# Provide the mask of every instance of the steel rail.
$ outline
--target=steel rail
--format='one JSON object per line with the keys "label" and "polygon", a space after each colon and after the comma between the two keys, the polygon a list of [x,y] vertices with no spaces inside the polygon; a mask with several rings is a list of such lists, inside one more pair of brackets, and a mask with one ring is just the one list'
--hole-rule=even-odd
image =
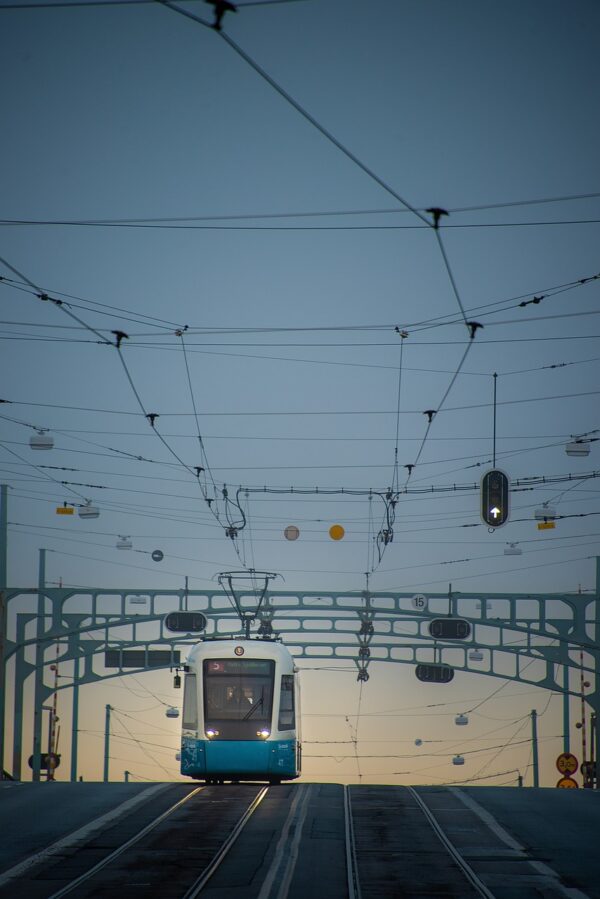
{"label": "steel rail", "polygon": [[268,792],[269,787],[263,787],[259,793],[254,799],[205,870],[196,881],[184,894],[182,899],[194,899],[202,890],[206,884],[222,863],[232,847],[235,843],[251,817]]}
{"label": "steel rail", "polygon": [[361,893],[360,882],[358,872],[354,827],[353,823],[349,787],[345,784],[344,789],[345,838],[347,883],[348,889],[348,899],[361,899]]}
{"label": "steel rail", "polygon": [[143,828],[136,834],[87,871],[56,892],[50,895],[47,899],[59,899],[69,893],[108,865],[122,854],[129,848],[138,842],[185,803],[202,791],[205,787],[198,787],[185,796]]}
{"label": "steel rail", "polygon": [[[206,788],[198,787],[192,791],[148,824],[132,837],[83,874],[47,898],[50,899],[60,899],[91,878],[97,873],[109,865],[131,847],[137,843],[184,804]],[[263,787],[246,810],[205,870],[195,882],[183,895],[181,899],[193,899],[198,895],[221,864],[236,841],[250,818],[268,791],[268,787]]]}
{"label": "steel rail", "polygon": [[445,833],[436,818],[412,786],[407,786],[406,788],[422,811],[439,840],[475,890],[485,899],[497,899],[494,895],[465,860]]}

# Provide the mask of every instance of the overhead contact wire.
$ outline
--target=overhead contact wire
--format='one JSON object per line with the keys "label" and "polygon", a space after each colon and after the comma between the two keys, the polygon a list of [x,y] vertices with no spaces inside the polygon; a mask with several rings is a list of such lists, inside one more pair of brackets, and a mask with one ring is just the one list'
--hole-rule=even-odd
{"label": "overhead contact wire", "polygon": [[392,483],[392,491],[397,490],[399,485],[398,466],[398,451],[399,435],[400,415],[401,395],[402,375],[403,353],[404,342],[407,332],[401,330],[400,335],[401,342],[400,345],[400,351],[398,371],[397,403],[396,414],[396,429],[395,438],[394,461],[394,467]]}
{"label": "overhead contact wire", "polygon": [[[231,48],[238,55],[290,105],[344,155],[389,194],[422,221],[427,227],[432,227],[431,222],[417,209],[406,200],[364,163],[348,148],[320,123],[247,53],[228,35],[222,31],[218,31],[219,35]],[[212,27],[210,23],[172,3],[167,0],[157,0],[164,6],[206,27]]]}
{"label": "overhead contact wire", "polygon": [[[213,487],[214,495],[215,508],[213,511],[211,503],[211,510],[219,521],[219,513],[216,507],[217,489],[213,474],[209,464],[201,432],[199,417],[196,405],[195,398],[184,339],[182,330],[178,330],[176,333],[180,340],[182,349],[188,384],[193,411],[196,424],[198,441],[200,446],[201,454],[201,459],[210,478]],[[207,501],[206,490],[203,490],[205,500]],[[200,478],[198,475],[198,480],[200,484]]]}
{"label": "overhead contact wire", "polygon": [[413,465],[409,468],[407,477],[404,486],[406,487],[411,476],[412,468],[417,465],[421,456],[427,440],[434,418],[441,410],[460,373],[473,344],[472,338],[467,345],[457,368],[453,375],[447,388],[436,410],[432,410],[432,413],[428,422],[426,430]]}

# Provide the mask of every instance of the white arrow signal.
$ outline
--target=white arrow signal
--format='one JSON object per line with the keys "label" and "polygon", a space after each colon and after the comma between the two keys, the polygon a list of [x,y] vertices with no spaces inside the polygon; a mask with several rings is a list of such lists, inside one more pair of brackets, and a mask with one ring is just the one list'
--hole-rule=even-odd
{"label": "white arrow signal", "polygon": [[499,508],[495,507],[490,510],[491,515],[495,518],[496,518],[501,515],[501,511]]}

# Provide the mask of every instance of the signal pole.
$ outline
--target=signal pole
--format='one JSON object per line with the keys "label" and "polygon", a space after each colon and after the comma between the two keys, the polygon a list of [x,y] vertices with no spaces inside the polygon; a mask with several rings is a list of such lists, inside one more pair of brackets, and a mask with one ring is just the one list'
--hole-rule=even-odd
{"label": "signal pole", "polygon": [[44,667],[44,646],[42,640],[45,627],[45,549],[40,548],[39,554],[38,592],[35,655],[34,706],[33,745],[32,781],[39,781],[41,770],[41,745],[43,689]]}
{"label": "signal pole", "polygon": [[537,712],[535,709],[531,711],[531,722],[532,744],[533,777],[533,787],[539,787],[539,767],[538,746],[537,723]]}
{"label": "signal pole", "polygon": [[103,781],[108,783],[109,777],[109,754],[110,732],[110,723],[111,707],[108,703],[105,708],[105,730],[104,753],[104,762]]}

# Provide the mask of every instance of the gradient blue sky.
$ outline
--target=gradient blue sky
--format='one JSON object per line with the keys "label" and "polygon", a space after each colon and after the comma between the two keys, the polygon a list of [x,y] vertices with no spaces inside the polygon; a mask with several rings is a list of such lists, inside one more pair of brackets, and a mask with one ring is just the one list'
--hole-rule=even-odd
{"label": "gradient blue sky", "polygon": [[[197,434],[178,327],[190,326],[184,340],[206,453],[217,485],[384,489],[391,483],[397,422],[399,342],[394,326],[406,327],[398,425],[400,466],[414,461],[425,433],[424,410],[438,408],[465,349],[466,330],[434,233],[296,112],[219,34],[157,3],[106,8],[0,9],[2,114],[0,257],[54,297],[74,298],[69,310],[103,334],[120,327],[131,336],[122,346],[128,370],[147,411],[159,412],[158,429],[187,465],[199,464]],[[437,2],[303,0],[243,7],[225,18],[225,33],[373,172],[415,208],[448,208],[442,238],[466,316],[484,324],[428,436],[410,487],[476,484],[492,455],[492,372],[498,372],[497,462],[514,478],[588,472],[597,467],[597,443],[586,460],[565,456],[568,436],[598,430],[599,281],[556,293],[552,290],[598,273],[599,191],[597,37],[600,11],[595,2]],[[147,425],[116,352],[55,307],[21,290],[15,272],[3,266],[1,357],[3,407],[0,477],[10,488],[9,582],[26,587],[36,583],[38,547],[48,548],[48,580],[67,584],[136,587],[209,587],[217,572],[241,565],[192,480]],[[394,539],[370,579],[375,590],[457,591],[572,591],[593,588],[598,541],[596,480],[512,494],[512,522],[492,535],[479,523],[478,492],[400,497]],[[368,500],[250,496],[241,554],[248,566],[282,573],[286,589],[362,590],[373,547]],[[29,463],[76,469],[47,475],[103,488],[74,488],[102,509],[96,522],[55,516],[56,505],[81,500]],[[169,228],[25,223],[208,217]],[[538,532],[532,513],[543,501],[553,501],[560,514],[588,516],[562,520],[553,531]],[[31,425],[52,429],[56,446],[51,454],[28,450]],[[455,695],[484,695],[496,685],[466,674]],[[412,671],[382,674],[380,706],[398,679],[413,691]],[[354,708],[356,688],[350,673],[340,701]],[[131,535],[137,554],[114,549],[118,534]],[[210,21],[208,5],[189,1],[179,6]],[[326,534],[335,521],[347,529],[344,540],[334,544]],[[507,540],[521,544],[522,556],[503,556]],[[302,531],[295,544],[282,538],[289,523]],[[157,547],[166,554],[159,566],[147,554]],[[490,207],[583,195],[587,198]],[[517,305],[543,293],[540,304]]]}

